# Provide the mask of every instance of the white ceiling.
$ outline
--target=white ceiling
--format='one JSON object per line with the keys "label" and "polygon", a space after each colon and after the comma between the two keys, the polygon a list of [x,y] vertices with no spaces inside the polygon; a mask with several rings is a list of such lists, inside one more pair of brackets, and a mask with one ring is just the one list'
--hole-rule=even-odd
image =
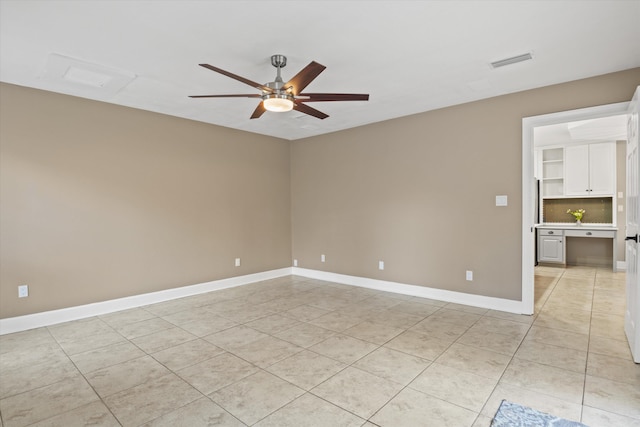
{"label": "white ceiling", "polygon": [[[640,0],[469,1],[309,1],[215,1],[127,0],[118,1],[0,0],[0,81],[98,100],[292,140],[331,132],[480,99],[632,68],[640,66]],[[266,113],[259,119],[249,119],[259,99],[191,99],[188,95],[204,94],[259,93],[256,89],[198,66],[205,62],[263,84],[276,77],[269,57],[275,53],[287,55],[288,65],[282,70],[285,81],[314,59],[328,68],[308,86],[307,92],[370,93],[369,102],[326,102],[311,105],[331,116],[323,121],[297,112]],[[493,70],[488,63],[531,51],[533,60]],[[77,82],[93,77],[97,73],[113,78],[101,87]],[[76,82],[61,78],[60,61],[70,63]]]}
{"label": "white ceiling", "polygon": [[557,145],[566,145],[625,140],[627,139],[627,115],[616,115],[601,118],[577,121],[544,126],[534,128],[534,146],[537,147]]}

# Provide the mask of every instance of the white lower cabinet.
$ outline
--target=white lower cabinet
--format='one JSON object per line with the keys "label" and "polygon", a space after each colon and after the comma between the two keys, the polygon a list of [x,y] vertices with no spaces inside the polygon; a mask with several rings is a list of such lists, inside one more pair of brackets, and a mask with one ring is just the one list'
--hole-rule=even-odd
{"label": "white lower cabinet", "polygon": [[565,256],[564,235],[563,230],[538,228],[538,261],[542,262],[565,263]]}

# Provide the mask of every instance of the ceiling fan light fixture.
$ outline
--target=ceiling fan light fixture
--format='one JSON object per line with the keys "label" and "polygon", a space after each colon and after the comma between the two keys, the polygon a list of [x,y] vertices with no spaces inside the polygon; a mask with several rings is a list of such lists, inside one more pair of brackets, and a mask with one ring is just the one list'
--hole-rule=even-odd
{"label": "ceiling fan light fixture", "polygon": [[263,97],[264,108],[269,111],[276,112],[285,112],[293,110],[294,103],[291,95],[283,94],[268,94]]}

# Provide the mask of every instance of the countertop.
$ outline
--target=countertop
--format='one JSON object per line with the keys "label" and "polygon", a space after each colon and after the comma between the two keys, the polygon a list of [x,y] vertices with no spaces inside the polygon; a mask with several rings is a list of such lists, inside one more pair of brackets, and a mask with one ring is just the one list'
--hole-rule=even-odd
{"label": "countertop", "polygon": [[556,229],[560,229],[564,230],[573,229],[598,230],[609,231],[617,231],[619,228],[611,224],[585,223],[580,224],[582,225],[577,225],[574,223],[542,223],[540,224],[535,224],[535,228]]}

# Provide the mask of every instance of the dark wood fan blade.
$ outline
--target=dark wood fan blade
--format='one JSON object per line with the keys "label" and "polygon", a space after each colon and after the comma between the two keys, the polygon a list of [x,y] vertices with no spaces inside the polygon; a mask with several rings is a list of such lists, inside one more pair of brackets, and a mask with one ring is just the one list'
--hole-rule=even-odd
{"label": "dark wood fan blade", "polygon": [[309,99],[301,99],[301,101],[306,102],[314,102],[337,101],[369,101],[369,94],[349,94],[327,93],[300,93],[298,96]]}
{"label": "dark wood fan blade", "polygon": [[238,97],[255,98],[261,98],[262,96],[263,95],[255,94],[232,94],[228,95],[200,95],[190,96],[188,97],[195,98],[234,98]]}
{"label": "dark wood fan blade", "polygon": [[304,104],[296,101],[294,105],[293,109],[320,119],[324,119],[330,116],[322,112]]}
{"label": "dark wood fan blade", "polygon": [[326,67],[313,61],[303,69],[291,79],[283,86],[285,89],[292,88],[292,93],[295,95],[299,94],[302,90],[316,78]]}
{"label": "dark wood fan blade", "polygon": [[260,102],[256,109],[254,111],[250,119],[255,119],[261,117],[261,116],[266,110],[263,102]]}
{"label": "dark wood fan blade", "polygon": [[274,90],[268,87],[261,84],[229,72],[208,64],[198,64],[203,67],[231,78],[263,91],[270,93],[273,93]]}

